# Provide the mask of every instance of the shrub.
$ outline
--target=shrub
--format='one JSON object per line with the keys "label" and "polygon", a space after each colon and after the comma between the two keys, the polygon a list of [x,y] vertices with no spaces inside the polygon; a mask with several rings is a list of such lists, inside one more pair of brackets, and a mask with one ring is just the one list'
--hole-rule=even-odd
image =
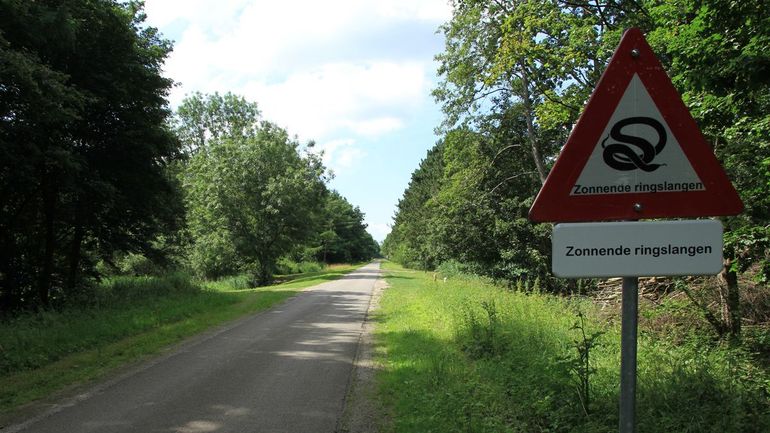
{"label": "shrub", "polygon": [[473,359],[478,359],[495,356],[500,354],[505,350],[506,342],[501,333],[501,324],[496,305],[494,300],[485,301],[479,302],[483,313],[479,314],[474,308],[466,304],[463,309],[463,314],[461,318],[461,325],[458,331],[458,340],[461,348],[465,352]]}
{"label": "shrub", "polygon": [[94,288],[93,302],[98,306],[104,306],[115,305],[155,297],[191,294],[200,291],[200,287],[193,282],[189,274],[179,271],[160,276],[116,276],[108,278]]}
{"label": "shrub", "polygon": [[301,273],[321,272],[326,267],[322,264],[314,261],[302,261],[296,262],[289,259],[285,258],[278,261],[277,272],[280,274],[285,275]]}
{"label": "shrub", "polygon": [[159,273],[160,269],[154,264],[152,260],[141,254],[133,253],[128,253],[117,261],[116,265],[120,273],[124,275],[140,276],[145,275],[154,275]]}
{"label": "shrub", "polygon": [[436,268],[436,272],[440,273],[442,276],[450,278],[458,277],[459,276],[470,273],[470,270],[467,265],[455,260],[449,260],[444,262],[443,262]]}
{"label": "shrub", "polygon": [[235,276],[224,277],[213,282],[206,286],[215,287],[219,290],[246,290],[256,286],[254,279],[247,274],[233,275]]}

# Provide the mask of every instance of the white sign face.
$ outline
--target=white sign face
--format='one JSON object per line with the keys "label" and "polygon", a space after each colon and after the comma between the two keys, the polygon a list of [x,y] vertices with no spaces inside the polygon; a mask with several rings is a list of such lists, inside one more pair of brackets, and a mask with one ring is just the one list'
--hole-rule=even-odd
{"label": "white sign face", "polygon": [[682,150],[680,145],[647,91],[639,76],[635,74],[631,80],[577,181],[570,191],[570,195],[580,195],[644,193],[705,190],[704,185]]}
{"label": "white sign face", "polygon": [[554,227],[552,237],[552,270],[556,276],[568,278],[699,275],[714,275],[722,270],[723,229],[720,220],[686,220],[680,221],[582,223],[570,223],[558,224]]}

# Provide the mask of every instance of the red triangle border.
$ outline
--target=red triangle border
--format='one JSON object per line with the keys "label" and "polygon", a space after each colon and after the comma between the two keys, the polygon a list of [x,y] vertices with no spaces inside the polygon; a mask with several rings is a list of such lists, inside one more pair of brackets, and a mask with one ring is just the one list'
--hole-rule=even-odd
{"label": "red triangle border", "polygon": [[[534,222],[570,222],[692,217],[735,215],[743,211],[743,204],[664,69],[639,29],[633,28],[625,32],[607,67],[530,210],[529,217]],[[634,74],[638,75],[704,186],[704,191],[642,193],[570,196],[570,192],[580,175]],[[632,50],[637,50],[638,56],[632,55]]]}

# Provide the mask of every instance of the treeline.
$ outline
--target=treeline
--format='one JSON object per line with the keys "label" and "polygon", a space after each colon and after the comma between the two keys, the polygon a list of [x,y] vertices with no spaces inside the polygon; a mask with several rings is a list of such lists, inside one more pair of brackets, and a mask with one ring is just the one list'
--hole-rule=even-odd
{"label": "treeline", "polygon": [[31,2],[1,0],[0,9],[0,312],[87,300],[93,283],[103,275],[118,272],[157,272],[184,267],[202,277],[213,278],[235,273],[248,273],[256,284],[268,282],[282,263],[310,260],[341,261],[367,260],[379,252],[377,244],[366,231],[362,212],[326,186],[330,177],[317,155],[310,153],[285,130],[261,118],[255,104],[233,95],[191,95],[174,115],[166,99],[174,82],[163,77],[160,70],[173,45],[145,23],[141,3],[112,0],[51,0]]}
{"label": "treeline", "polygon": [[185,259],[194,272],[207,278],[215,278],[244,272],[253,276],[255,283],[266,284],[277,270],[279,258],[294,261],[352,262],[368,260],[379,253],[379,246],[366,230],[363,213],[338,193],[326,187],[329,175],[318,154],[312,153],[313,142],[304,148],[282,128],[261,118],[257,105],[231,93],[207,95],[196,93],[186,98],[179,107],[173,126],[182,143],[182,157],[171,166],[180,181],[186,216],[183,244],[188,244]]}
{"label": "treeline", "polygon": [[770,10],[759,2],[736,2],[719,0],[629,1],[596,2],[549,0],[504,2],[491,0],[453,0],[453,18],[441,28],[446,38],[446,48],[438,57],[441,80],[433,95],[443,108],[444,119],[440,129],[440,140],[421,163],[399,203],[392,232],[382,245],[386,256],[409,266],[431,270],[443,264],[512,283],[538,280],[541,287],[556,291],[579,282],[558,280],[550,276],[550,225],[530,223],[527,218],[528,209],[626,28],[641,27],[747,206],[742,215],[725,219],[725,267],[720,288],[721,317],[711,317],[721,333],[740,333],[738,275],[750,269],[766,283],[770,270],[768,258],[770,224]]}

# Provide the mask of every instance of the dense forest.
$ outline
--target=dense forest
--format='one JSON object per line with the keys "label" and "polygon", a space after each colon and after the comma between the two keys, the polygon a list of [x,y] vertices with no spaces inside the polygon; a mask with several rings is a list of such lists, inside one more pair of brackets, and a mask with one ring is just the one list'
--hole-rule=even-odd
{"label": "dense forest", "polygon": [[444,119],[438,130],[440,138],[421,163],[399,203],[392,231],[383,244],[383,252],[393,260],[418,269],[457,269],[493,278],[512,286],[536,287],[569,294],[591,282],[558,280],[550,275],[550,224],[532,224],[527,218],[528,211],[569,133],[606,66],[625,28],[638,27],[643,31],[747,206],[741,215],[722,219],[725,230],[724,268],[718,288],[719,310],[702,306],[707,319],[721,335],[738,335],[741,328],[739,279],[748,276],[765,285],[770,274],[770,11],[763,2],[739,2],[719,0],[641,0],[600,2],[549,0],[529,1],[453,0],[453,18],[440,29],[446,37],[445,51],[437,56],[441,80],[433,95],[443,108]]}
{"label": "dense forest", "polygon": [[291,272],[291,265],[305,261],[344,262],[367,260],[378,253],[378,246],[366,230],[363,212],[327,186],[330,176],[311,143],[301,144],[287,131],[262,118],[256,104],[234,94],[189,95],[174,113],[166,99],[174,83],[162,75],[161,67],[172,49],[172,43],[146,24],[141,2],[74,0],[19,1],[0,0],[0,239],[0,313],[87,301],[93,286],[105,275],[158,273],[181,269],[208,279],[246,273],[254,283],[268,283],[276,272]]}

